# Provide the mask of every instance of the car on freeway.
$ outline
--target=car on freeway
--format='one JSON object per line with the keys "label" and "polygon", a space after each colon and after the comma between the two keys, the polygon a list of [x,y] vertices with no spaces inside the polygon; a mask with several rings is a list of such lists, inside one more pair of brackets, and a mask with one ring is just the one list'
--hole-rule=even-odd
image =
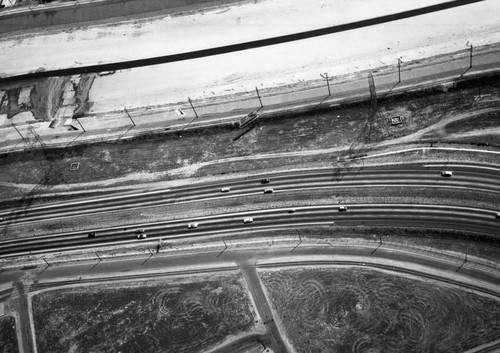
{"label": "car on freeway", "polygon": [[248,218],[244,218],[243,222],[246,223],[251,223],[253,222],[253,218],[249,217]]}
{"label": "car on freeway", "polygon": [[452,171],[441,171],[441,176],[444,177],[452,177],[453,173]]}
{"label": "car on freeway", "polygon": [[6,219],[4,217],[0,217],[0,222],[2,222]]}
{"label": "car on freeway", "polygon": [[198,224],[196,223],[189,223],[187,227],[189,228],[187,229],[191,229],[199,227],[198,226]]}
{"label": "car on freeway", "polygon": [[221,189],[221,192],[225,193],[223,192],[229,192],[230,191],[230,187],[225,187]]}
{"label": "car on freeway", "polygon": [[497,212],[496,214],[496,218],[499,219],[500,219],[500,212]]}
{"label": "car on freeway", "polygon": [[89,232],[88,234],[88,238],[94,238],[96,235],[96,233],[94,232]]}
{"label": "car on freeway", "polygon": [[266,188],[265,190],[264,188],[264,193],[273,193],[274,191],[274,189],[270,188]]}
{"label": "car on freeway", "polygon": [[268,178],[264,178],[262,179],[261,180],[261,184],[266,184],[270,183],[270,179]]}
{"label": "car on freeway", "polygon": [[345,212],[347,211],[347,207],[345,206],[339,206],[339,207],[338,211],[341,212]]}
{"label": "car on freeway", "polygon": [[145,239],[147,236],[146,232],[145,234],[145,229],[139,229],[135,232],[137,235],[137,239]]}
{"label": "car on freeway", "polygon": [[295,213],[296,211],[296,209],[294,208],[290,208],[289,210],[288,208],[288,213]]}

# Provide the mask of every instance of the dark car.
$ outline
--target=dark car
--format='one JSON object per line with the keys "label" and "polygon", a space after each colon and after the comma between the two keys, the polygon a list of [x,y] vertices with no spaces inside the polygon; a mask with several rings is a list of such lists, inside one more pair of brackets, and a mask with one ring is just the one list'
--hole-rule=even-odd
{"label": "dark car", "polygon": [[269,178],[264,178],[262,179],[261,180],[261,184],[267,184],[271,181],[270,180]]}
{"label": "dark car", "polygon": [[97,235],[96,234],[95,232],[91,232],[89,233],[88,234],[88,238],[93,238]]}

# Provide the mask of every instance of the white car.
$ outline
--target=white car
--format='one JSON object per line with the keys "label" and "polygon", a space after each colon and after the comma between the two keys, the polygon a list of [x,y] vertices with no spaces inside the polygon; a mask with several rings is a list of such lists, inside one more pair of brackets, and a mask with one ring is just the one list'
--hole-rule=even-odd
{"label": "white car", "polygon": [[225,193],[223,192],[229,192],[230,191],[230,187],[225,187],[221,189],[221,192]]}
{"label": "white car", "polygon": [[135,233],[137,234],[137,239],[145,239],[147,236],[145,232],[145,229],[137,229]]}
{"label": "white car", "polygon": [[198,224],[196,223],[189,223],[188,225],[188,229],[190,229],[197,228],[198,226]]}
{"label": "white car", "polygon": [[270,188],[266,188],[268,189],[264,189],[264,193],[273,193],[274,191],[274,189]]}
{"label": "white car", "polygon": [[248,218],[244,218],[243,222],[246,223],[251,223],[253,222],[253,218],[249,217]]}
{"label": "white car", "polygon": [[339,212],[346,212],[347,211],[347,207],[345,206],[339,206]]}
{"label": "white car", "polygon": [[446,177],[452,177],[453,173],[452,171],[442,171],[441,174],[441,176]]}

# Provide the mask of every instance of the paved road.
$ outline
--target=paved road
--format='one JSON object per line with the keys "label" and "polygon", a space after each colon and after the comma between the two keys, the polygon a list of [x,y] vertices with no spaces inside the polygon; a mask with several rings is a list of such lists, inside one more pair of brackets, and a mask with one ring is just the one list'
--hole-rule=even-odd
{"label": "paved road", "polygon": [[[211,235],[220,235],[234,233],[265,231],[315,225],[356,226],[387,226],[441,228],[475,232],[497,236],[500,234],[500,219],[496,217],[496,211],[466,207],[410,204],[346,204],[347,212],[340,212],[339,205],[303,206],[295,208],[295,212],[290,213],[288,208],[276,209],[266,209],[257,211],[234,213],[144,224],[96,230],[96,238],[87,238],[88,232],[75,232],[24,239],[7,240],[0,243],[0,257],[12,257],[24,255],[49,253],[56,251],[90,248],[108,245],[117,245],[145,241],[136,239],[136,229],[144,229],[150,240],[163,240],[185,238],[193,238]],[[197,222],[198,228],[188,229],[187,224]],[[244,223],[245,218],[253,218],[251,223]]]}
{"label": "paved road", "polygon": [[251,295],[262,320],[264,320],[264,324],[268,335],[269,341],[267,345],[271,347],[275,353],[286,353],[287,350],[282,337],[285,333],[280,333],[268,300],[265,294],[256,269],[251,262],[242,266],[241,271],[247,283]]}
{"label": "paved road", "polygon": [[[374,253],[375,243],[372,247],[362,246],[306,246],[297,248],[294,252],[294,256],[290,258],[290,249],[262,249],[262,251],[229,249],[221,256],[217,258],[217,252],[205,252],[180,256],[171,255],[154,257],[145,263],[142,259],[132,258],[99,262],[97,266],[92,263],[82,263],[42,268],[31,274],[31,280],[26,283],[26,291],[32,294],[40,290],[60,288],[61,286],[118,282],[124,280],[164,279],[172,275],[188,276],[194,273],[233,271],[252,264],[261,270],[291,266],[347,266],[351,268],[374,268],[402,275],[409,275],[426,280],[439,281],[491,296],[500,297],[499,272],[482,272],[467,263],[457,272],[457,267],[463,262],[459,258],[455,261],[428,254],[415,249],[404,249],[400,250],[380,248]],[[0,283],[8,283],[27,275],[25,270],[0,272]],[[268,307],[270,302],[265,297]]]}
{"label": "paved road", "polygon": [[[465,189],[472,191],[491,193],[500,193],[500,169],[468,165],[450,167],[454,172],[453,178],[443,178],[440,174],[444,167],[438,166],[405,165],[400,166],[369,167],[350,169],[323,169],[297,173],[278,173],[252,178],[237,178],[221,182],[198,184],[177,188],[117,194],[103,197],[96,197],[31,206],[27,205],[14,209],[0,210],[0,217],[4,218],[3,227],[20,225],[32,222],[54,220],[71,217],[89,216],[93,214],[126,210],[169,204],[177,204],[227,198],[236,198],[261,194],[263,190],[271,188],[275,193],[288,193],[299,190],[373,187],[399,187],[403,186],[414,187]],[[261,184],[261,178],[270,178],[270,184]],[[231,189],[226,194],[220,191],[227,186]]]}

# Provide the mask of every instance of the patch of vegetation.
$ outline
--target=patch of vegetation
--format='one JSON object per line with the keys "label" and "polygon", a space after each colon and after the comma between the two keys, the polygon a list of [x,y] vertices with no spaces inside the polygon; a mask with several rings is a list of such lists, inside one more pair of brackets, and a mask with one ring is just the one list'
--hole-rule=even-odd
{"label": "patch of vegetation", "polygon": [[270,295],[272,303],[285,327],[287,335],[297,351],[302,352],[462,352],[477,346],[497,339],[500,331],[500,302],[456,288],[452,288],[397,276],[366,269],[302,269],[271,271],[260,273]]}
{"label": "patch of vegetation", "polygon": [[241,277],[237,275],[227,275],[204,279],[171,279],[166,283],[126,283],[104,286],[95,286],[56,290],[39,294],[33,297],[33,314],[36,333],[38,350],[42,352],[158,352],[193,353],[220,343],[229,335],[235,335],[251,330],[255,321],[255,315]]}
{"label": "patch of vegetation", "polygon": [[15,353],[19,352],[18,348],[18,344],[16,331],[15,326],[15,320],[13,316],[4,316],[0,318],[0,349],[2,353]]}

